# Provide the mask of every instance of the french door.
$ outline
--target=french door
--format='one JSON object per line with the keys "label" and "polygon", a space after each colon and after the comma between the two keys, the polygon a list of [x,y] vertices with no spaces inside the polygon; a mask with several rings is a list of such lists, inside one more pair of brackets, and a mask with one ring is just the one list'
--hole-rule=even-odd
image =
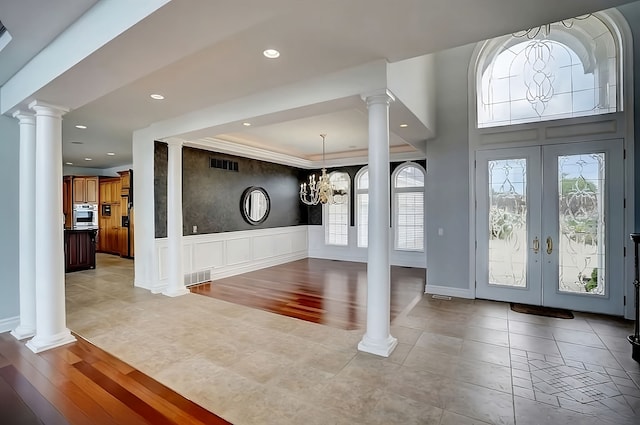
{"label": "french door", "polygon": [[623,276],[623,232],[624,172],[622,140],[602,141],[476,151],[476,297],[616,315],[622,315],[624,287]]}

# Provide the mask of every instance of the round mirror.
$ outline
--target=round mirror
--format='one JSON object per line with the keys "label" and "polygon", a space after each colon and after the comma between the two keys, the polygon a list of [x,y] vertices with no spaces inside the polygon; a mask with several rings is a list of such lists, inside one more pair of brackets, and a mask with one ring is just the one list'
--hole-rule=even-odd
{"label": "round mirror", "polygon": [[248,187],[243,193],[241,200],[241,209],[243,217],[249,224],[256,225],[265,221],[269,213],[270,207],[270,201],[267,192],[262,187]]}

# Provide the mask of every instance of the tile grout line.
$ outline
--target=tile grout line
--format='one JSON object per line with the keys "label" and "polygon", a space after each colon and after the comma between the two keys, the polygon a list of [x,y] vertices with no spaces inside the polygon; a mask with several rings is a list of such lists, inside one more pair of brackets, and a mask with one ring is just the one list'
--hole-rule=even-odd
{"label": "tile grout line", "polygon": [[512,356],[511,337],[510,326],[509,311],[507,311],[507,334],[509,350],[510,371],[511,379],[511,383],[512,405],[513,417],[514,421],[514,425],[517,425],[516,405],[515,394],[514,378],[513,371],[513,361]]}

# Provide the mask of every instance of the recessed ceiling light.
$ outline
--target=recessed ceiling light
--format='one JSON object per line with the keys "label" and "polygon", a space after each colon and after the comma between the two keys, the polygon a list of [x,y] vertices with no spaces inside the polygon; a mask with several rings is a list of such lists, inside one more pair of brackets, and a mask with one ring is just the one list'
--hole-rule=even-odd
{"label": "recessed ceiling light", "polygon": [[87,129],[87,126],[83,125],[75,125],[75,128],[80,129]]}
{"label": "recessed ceiling light", "polygon": [[155,100],[162,100],[166,98],[164,96],[160,94],[154,94],[156,93],[152,94],[151,93],[150,97]]}
{"label": "recessed ceiling light", "polygon": [[251,127],[251,123],[249,122],[243,122],[243,126],[249,127],[250,125]]}
{"label": "recessed ceiling light", "polygon": [[80,141],[79,141],[71,141],[72,144],[75,144],[80,145],[84,143]]}
{"label": "recessed ceiling light", "polygon": [[113,156],[116,154],[113,152],[108,152],[107,155],[109,156]]}
{"label": "recessed ceiling light", "polygon": [[92,161],[92,158],[91,158],[86,157],[86,158],[83,159],[86,161]]}
{"label": "recessed ceiling light", "polygon": [[399,126],[400,128],[404,128],[408,127],[408,124],[400,124]]}
{"label": "recessed ceiling light", "polygon": [[267,49],[263,51],[263,55],[266,57],[270,59],[274,59],[279,57],[280,56],[280,52],[274,49]]}
{"label": "recessed ceiling light", "polygon": [[71,162],[66,162],[65,165],[73,165],[73,163]]}

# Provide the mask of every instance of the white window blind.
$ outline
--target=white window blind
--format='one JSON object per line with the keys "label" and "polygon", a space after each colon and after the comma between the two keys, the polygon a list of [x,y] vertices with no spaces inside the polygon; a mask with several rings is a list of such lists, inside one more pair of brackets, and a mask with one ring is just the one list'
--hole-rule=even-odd
{"label": "white window blind", "polygon": [[[346,201],[341,204],[328,204],[324,205],[325,221],[325,244],[330,245],[337,245],[344,246],[348,245],[349,211],[349,196],[345,196]],[[350,180],[347,173],[335,172],[330,174],[330,180],[336,189],[340,189],[345,190],[348,194],[350,185]]]}
{"label": "white window blind", "polygon": [[394,198],[394,216],[393,223],[395,238],[395,250],[403,250],[420,251],[424,250],[424,171],[419,165],[412,163],[408,163],[400,166],[394,174],[393,182]]}
{"label": "white window blind", "polygon": [[369,184],[368,177],[368,168],[364,166],[358,173],[355,180],[356,190],[356,214],[357,236],[357,246],[365,249],[368,245],[368,191]]}

